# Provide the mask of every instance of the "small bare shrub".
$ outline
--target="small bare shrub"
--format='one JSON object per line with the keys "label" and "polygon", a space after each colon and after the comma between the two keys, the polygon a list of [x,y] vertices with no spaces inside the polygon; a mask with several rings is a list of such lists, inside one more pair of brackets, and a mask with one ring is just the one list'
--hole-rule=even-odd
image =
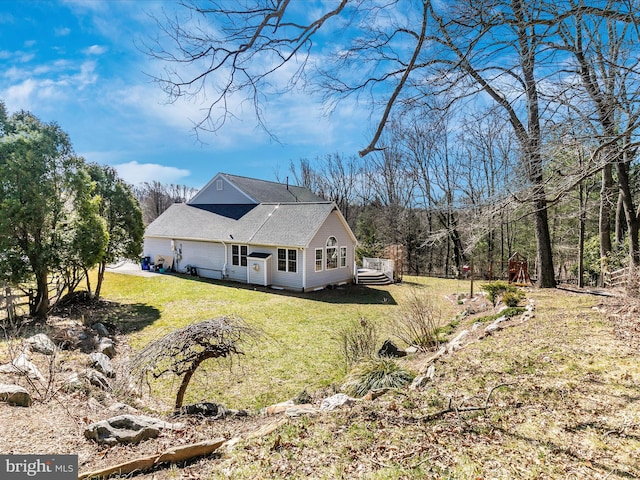
{"label": "small bare shrub", "polygon": [[376,353],[377,349],[379,334],[376,323],[365,318],[360,318],[359,320],[350,323],[342,327],[338,333],[338,341],[348,369],[361,360],[372,356]]}
{"label": "small bare shrub", "polygon": [[441,319],[441,312],[437,308],[431,296],[425,290],[413,288],[406,301],[401,304],[400,310],[394,324],[394,334],[402,341],[409,345],[414,345],[425,351],[438,347]]}
{"label": "small bare shrub", "polygon": [[371,390],[375,390],[383,388],[400,388],[412,382],[415,376],[412,372],[404,368],[395,360],[389,357],[371,357],[357,364],[351,371],[341,389],[347,394],[354,397],[361,397],[367,394]]}

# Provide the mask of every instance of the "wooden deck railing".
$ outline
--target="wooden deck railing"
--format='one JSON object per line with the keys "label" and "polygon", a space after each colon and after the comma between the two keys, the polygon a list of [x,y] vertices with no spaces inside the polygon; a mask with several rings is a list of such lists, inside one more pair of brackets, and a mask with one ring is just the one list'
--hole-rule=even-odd
{"label": "wooden deck railing", "polygon": [[382,273],[386,276],[393,282],[394,280],[394,261],[389,259],[373,258],[363,257],[362,262],[363,263],[362,268],[366,269],[370,269],[378,271]]}

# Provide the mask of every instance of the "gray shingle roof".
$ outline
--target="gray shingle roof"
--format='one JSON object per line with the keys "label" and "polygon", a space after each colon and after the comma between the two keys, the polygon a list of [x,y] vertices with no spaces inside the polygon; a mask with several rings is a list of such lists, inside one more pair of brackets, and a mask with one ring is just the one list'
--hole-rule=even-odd
{"label": "gray shingle roof", "polygon": [[256,206],[238,219],[186,204],[174,204],[147,227],[146,236],[153,237],[163,237],[267,245],[279,245],[301,247],[307,246],[317,231],[335,207],[332,202],[318,202],[316,203],[264,203]]}
{"label": "gray shingle roof", "polygon": [[221,173],[225,178],[254,199],[259,203],[294,202],[323,202],[327,200],[320,197],[307,188],[284,184]]}

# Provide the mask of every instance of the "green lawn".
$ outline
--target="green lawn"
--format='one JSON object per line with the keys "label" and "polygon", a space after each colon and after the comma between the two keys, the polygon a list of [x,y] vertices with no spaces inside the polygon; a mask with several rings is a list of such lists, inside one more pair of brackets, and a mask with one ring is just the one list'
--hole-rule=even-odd
{"label": "green lawn", "polygon": [[[245,346],[245,355],[231,362],[210,360],[196,373],[187,392],[185,403],[204,400],[218,402],[230,408],[253,410],[275,402],[287,400],[305,389],[312,391],[341,382],[345,374],[345,364],[339,345],[337,332],[343,324],[363,318],[378,322],[381,332],[380,342],[393,337],[389,324],[398,310],[398,305],[412,288],[424,288],[442,303],[444,322],[450,321],[454,308],[443,296],[467,288],[469,283],[446,280],[405,277],[404,283],[382,287],[349,286],[339,289],[308,293],[290,293],[230,283],[204,281],[188,277],[165,275],[154,277],[141,277],[109,273],[106,277],[103,289],[103,299],[123,305],[106,318],[128,334],[128,341],[134,351],[170,331],[198,321],[225,315],[239,317],[262,332],[261,338]],[[154,395],[171,406],[177,386],[176,379],[168,377],[155,383]]]}

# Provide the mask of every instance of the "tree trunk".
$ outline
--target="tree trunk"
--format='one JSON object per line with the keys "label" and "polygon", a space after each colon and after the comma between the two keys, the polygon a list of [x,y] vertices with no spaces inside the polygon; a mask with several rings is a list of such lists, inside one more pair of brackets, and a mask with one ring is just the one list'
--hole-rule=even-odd
{"label": "tree trunk", "polygon": [[99,263],[98,268],[98,274],[96,288],[94,296],[94,299],[98,300],[100,296],[101,292],[102,282],[103,284],[104,275],[106,268],[106,261],[103,260],[103,261]]}
{"label": "tree trunk", "polygon": [[580,205],[579,222],[578,257],[578,277],[577,281],[578,287],[582,288],[584,285],[584,246],[585,238],[586,216],[586,210],[585,189],[582,180],[579,185],[579,205]]}
{"label": "tree trunk", "polygon": [[612,165],[608,162],[602,170],[601,196],[600,200],[599,229],[600,252],[601,274],[599,280],[599,287],[604,280],[604,275],[606,268],[606,259],[612,250],[611,239],[611,229],[610,214],[613,196],[613,192],[612,187],[613,183],[612,170]]}
{"label": "tree trunk", "polygon": [[208,359],[213,358],[217,358],[224,355],[218,352],[213,352],[204,350],[194,361],[190,369],[185,373],[178,391],[176,396],[175,409],[177,411],[179,411],[183,404],[184,396],[191,379],[196,370],[202,362]]}
{"label": "tree trunk", "polygon": [[618,183],[627,222],[630,260],[632,265],[636,266],[640,265],[640,248],[638,235],[639,233],[639,223],[634,204],[631,189],[629,183],[629,164],[625,157],[624,161],[620,161],[616,163],[616,171],[618,175]]}
{"label": "tree trunk", "polygon": [[622,195],[618,192],[618,200],[616,206],[615,231],[615,243],[616,247],[623,245],[624,241],[626,219],[624,211],[623,199]]}
{"label": "tree trunk", "polygon": [[36,272],[36,286],[37,284],[36,294],[33,305],[32,304],[30,314],[40,319],[46,319],[49,309],[48,275],[46,270]]}
{"label": "tree trunk", "polygon": [[[542,197],[535,200],[534,205],[536,210],[535,215],[535,228],[537,247],[537,286],[541,288],[554,288],[556,285],[550,234],[549,230],[546,199]],[[543,191],[540,195],[544,195]]]}

